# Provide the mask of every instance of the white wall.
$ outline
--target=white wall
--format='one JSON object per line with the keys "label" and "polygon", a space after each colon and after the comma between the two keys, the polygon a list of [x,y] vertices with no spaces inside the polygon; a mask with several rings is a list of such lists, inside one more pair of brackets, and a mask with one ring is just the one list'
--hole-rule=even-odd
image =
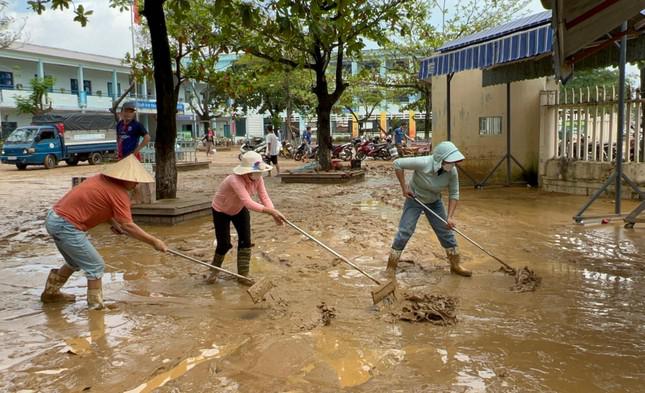
{"label": "white wall", "polygon": [[18,84],[22,84],[25,88],[29,88],[29,82],[34,76],[37,72],[37,62],[33,62],[10,59],[4,58],[0,58],[0,71],[13,72],[14,85]]}

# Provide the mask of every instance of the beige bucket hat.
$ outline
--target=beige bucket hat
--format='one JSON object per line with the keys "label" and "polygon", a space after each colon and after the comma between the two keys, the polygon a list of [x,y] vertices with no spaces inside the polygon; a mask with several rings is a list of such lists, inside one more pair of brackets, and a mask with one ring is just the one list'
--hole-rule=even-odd
{"label": "beige bucket hat", "polygon": [[233,173],[238,175],[242,175],[250,173],[260,173],[270,171],[273,167],[263,162],[262,157],[260,154],[254,151],[250,151],[245,153],[242,157],[240,165],[239,165],[233,169]]}
{"label": "beige bucket hat", "polygon": [[156,181],[147,171],[141,162],[132,154],[118,162],[104,167],[102,171],[102,174],[113,178],[127,181],[141,183],[152,183]]}

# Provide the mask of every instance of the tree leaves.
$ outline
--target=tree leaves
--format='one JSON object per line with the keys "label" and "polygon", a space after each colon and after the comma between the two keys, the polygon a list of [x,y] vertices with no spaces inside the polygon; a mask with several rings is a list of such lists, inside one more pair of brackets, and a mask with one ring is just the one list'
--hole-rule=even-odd
{"label": "tree leaves", "polygon": [[29,97],[15,97],[16,107],[18,114],[28,114],[37,115],[42,114],[51,110],[51,102],[48,109],[47,106],[47,92],[53,87],[55,80],[52,76],[47,76],[43,78],[34,78],[30,81],[32,92]]}
{"label": "tree leaves", "polygon": [[[83,6],[79,4],[74,11],[76,16],[72,19],[77,22],[78,22],[82,25],[81,26],[85,27],[88,21],[88,16],[93,14],[92,10],[85,11],[84,7]],[[65,0],[61,0],[59,1],[63,1]]]}

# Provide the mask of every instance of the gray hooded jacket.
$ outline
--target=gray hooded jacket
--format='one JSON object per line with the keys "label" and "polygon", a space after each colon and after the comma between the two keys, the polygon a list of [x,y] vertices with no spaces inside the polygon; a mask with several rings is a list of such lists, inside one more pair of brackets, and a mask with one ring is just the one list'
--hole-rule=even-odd
{"label": "gray hooded jacket", "polygon": [[401,158],[394,161],[394,169],[414,170],[412,178],[409,184],[411,190],[423,203],[431,203],[441,199],[441,191],[447,187],[449,191],[449,199],[455,200],[459,200],[459,188],[458,171],[456,167],[449,172],[444,172],[438,176],[438,172],[441,168],[444,161],[451,162],[462,161],[464,157],[454,144],[446,141],[438,144],[434,149],[432,155],[420,157]]}

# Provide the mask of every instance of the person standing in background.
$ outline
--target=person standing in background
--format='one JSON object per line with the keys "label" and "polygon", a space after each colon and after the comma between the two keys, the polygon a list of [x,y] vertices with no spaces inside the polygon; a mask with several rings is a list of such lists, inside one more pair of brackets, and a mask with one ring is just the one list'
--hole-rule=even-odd
{"label": "person standing in background", "polygon": [[135,119],[136,113],[136,102],[129,101],[123,104],[120,115],[121,119],[117,124],[116,128],[117,136],[117,157],[119,161],[132,153],[141,163],[142,159],[139,151],[150,142],[150,137],[145,127]]}

